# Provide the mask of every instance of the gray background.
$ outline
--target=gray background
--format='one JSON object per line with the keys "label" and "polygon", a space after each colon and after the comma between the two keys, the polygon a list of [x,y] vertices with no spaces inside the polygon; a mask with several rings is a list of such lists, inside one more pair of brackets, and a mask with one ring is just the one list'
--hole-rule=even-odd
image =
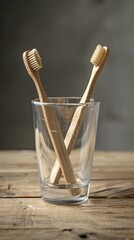
{"label": "gray background", "polygon": [[22,60],[22,53],[28,49],[37,48],[43,60],[43,68],[41,71],[42,82],[46,90],[48,96],[81,96],[87,84],[92,67],[89,60],[95,48],[98,43],[109,46],[111,51],[107,64],[97,83],[93,96],[101,102],[96,149],[107,150],[134,150],[134,109],[133,105],[134,101],[134,29],[134,0],[30,0],[16,1],[6,0],[0,2],[1,30],[1,49],[0,102],[0,149],[34,149],[34,137],[32,119],[31,100],[37,97],[36,91],[32,81],[26,72]]}

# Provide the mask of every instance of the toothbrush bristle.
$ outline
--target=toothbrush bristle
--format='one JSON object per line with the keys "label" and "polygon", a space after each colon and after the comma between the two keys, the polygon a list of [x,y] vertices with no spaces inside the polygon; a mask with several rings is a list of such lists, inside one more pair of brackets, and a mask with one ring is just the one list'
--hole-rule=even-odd
{"label": "toothbrush bristle", "polygon": [[42,61],[38,52],[36,49],[31,49],[33,50],[29,51],[27,55],[29,63],[31,67],[34,71],[37,71],[42,68]]}
{"label": "toothbrush bristle", "polygon": [[93,54],[90,60],[90,61],[93,65],[98,66],[100,65],[105,54],[105,50],[101,45],[97,45],[96,49],[95,49]]}

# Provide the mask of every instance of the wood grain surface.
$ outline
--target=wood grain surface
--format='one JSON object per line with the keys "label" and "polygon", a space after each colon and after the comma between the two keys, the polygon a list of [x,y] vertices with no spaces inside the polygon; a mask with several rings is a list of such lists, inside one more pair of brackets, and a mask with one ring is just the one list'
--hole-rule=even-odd
{"label": "wood grain surface", "polygon": [[1,151],[0,154],[0,239],[4,240],[9,239],[60,239],[66,240],[73,239],[83,239],[83,238],[95,240],[100,239],[123,239],[129,240],[134,239],[134,156],[134,152],[96,152],[94,158],[90,197],[87,203],[76,206],[58,206],[46,203],[41,199],[38,176],[36,155],[34,151]]}

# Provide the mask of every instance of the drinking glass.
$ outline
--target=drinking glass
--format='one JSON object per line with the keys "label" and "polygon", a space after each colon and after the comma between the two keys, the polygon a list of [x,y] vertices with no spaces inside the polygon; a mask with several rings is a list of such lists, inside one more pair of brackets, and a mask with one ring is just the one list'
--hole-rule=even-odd
{"label": "drinking glass", "polygon": [[[99,111],[100,103],[92,99],[86,103],[80,103],[80,98],[72,97],[53,97],[49,98],[49,102],[45,102],[41,103],[38,99],[32,101],[33,116],[35,135],[35,143],[37,156],[38,166],[38,170],[40,182],[40,186],[42,198],[47,202],[55,204],[79,204],[84,202],[88,200],[89,195],[91,178],[93,158],[94,154]],[[74,144],[72,144],[70,152],[68,153],[73,171],[76,179],[76,183],[67,183],[62,172],[58,183],[52,183],[50,179],[55,162],[57,157],[48,129],[43,113],[43,108],[47,111],[48,108],[51,108],[56,117],[59,126],[63,137],[63,141],[64,141],[70,125],[74,114],[77,108],[84,108],[84,110],[81,123],[77,132],[77,136],[75,138]],[[71,194],[72,191],[78,189],[78,194]],[[56,133],[56,129],[52,129]]]}

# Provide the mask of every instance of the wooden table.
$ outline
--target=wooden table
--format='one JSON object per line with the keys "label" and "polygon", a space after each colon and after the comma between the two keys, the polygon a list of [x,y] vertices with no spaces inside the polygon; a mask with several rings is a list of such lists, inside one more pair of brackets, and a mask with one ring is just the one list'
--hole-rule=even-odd
{"label": "wooden table", "polygon": [[74,239],[90,239],[94,240],[99,239],[105,240],[106,239],[125,239],[127,240],[134,239],[134,152],[95,152],[90,197],[88,202],[82,205],[74,206],[59,206],[53,205],[43,202],[40,195],[36,155],[34,151],[1,151],[0,154],[0,239],[15,239],[26,239],[30,240],[49,239],[67,240]]}

